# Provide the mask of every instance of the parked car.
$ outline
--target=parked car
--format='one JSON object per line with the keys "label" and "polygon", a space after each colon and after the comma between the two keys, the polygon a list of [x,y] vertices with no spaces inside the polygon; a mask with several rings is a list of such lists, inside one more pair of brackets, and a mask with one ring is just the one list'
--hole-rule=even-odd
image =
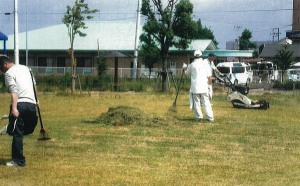
{"label": "parked car", "polygon": [[223,74],[225,74],[230,80],[233,84],[249,84],[252,80],[252,76],[253,74],[250,66],[242,62],[222,62],[217,65],[218,70]]}
{"label": "parked car", "polygon": [[300,81],[300,62],[298,62],[292,65],[291,66],[287,71],[288,76],[289,80],[298,81]]}
{"label": "parked car", "polygon": [[269,61],[265,61],[261,62],[257,62],[258,68],[258,74],[260,78],[260,83],[265,76],[266,78],[266,79],[269,83],[276,80],[279,80],[280,78],[277,68],[277,67],[273,62]]}

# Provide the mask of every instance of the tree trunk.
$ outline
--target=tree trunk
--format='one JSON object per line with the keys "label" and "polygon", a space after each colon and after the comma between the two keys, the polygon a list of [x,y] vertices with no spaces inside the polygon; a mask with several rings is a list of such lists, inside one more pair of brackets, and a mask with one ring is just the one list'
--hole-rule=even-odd
{"label": "tree trunk", "polygon": [[168,87],[167,71],[167,57],[164,55],[163,59],[162,57],[163,64],[163,68],[161,73],[163,74],[161,74],[162,78],[162,92],[165,92],[169,90]]}
{"label": "tree trunk", "polygon": [[71,37],[72,37],[71,40],[71,74],[72,90],[72,94],[74,94],[75,90],[75,79],[76,67],[74,63],[75,62],[74,53],[73,45],[74,41],[74,35],[72,32]]}
{"label": "tree trunk", "polygon": [[72,82],[71,80],[72,84],[72,95],[75,91],[75,73],[74,58],[74,51],[72,46],[71,57],[71,78]]}

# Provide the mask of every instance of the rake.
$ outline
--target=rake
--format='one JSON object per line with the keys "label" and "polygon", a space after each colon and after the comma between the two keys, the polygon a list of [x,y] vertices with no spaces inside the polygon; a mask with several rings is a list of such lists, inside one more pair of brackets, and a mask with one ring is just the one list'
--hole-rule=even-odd
{"label": "rake", "polygon": [[182,70],[182,72],[180,80],[177,91],[175,100],[172,106],[170,107],[172,108],[169,108],[170,111],[177,112],[176,105],[178,95],[180,88],[180,87],[182,80],[184,72],[184,70]]}
{"label": "rake", "polygon": [[[43,141],[52,139],[46,135],[46,132],[43,126],[42,120],[39,107],[37,107],[39,117],[40,125],[41,125],[40,134],[38,138],[38,140]],[[30,69],[31,79],[32,77],[32,79],[34,94],[36,102],[38,102],[36,91],[34,86],[33,75]]]}

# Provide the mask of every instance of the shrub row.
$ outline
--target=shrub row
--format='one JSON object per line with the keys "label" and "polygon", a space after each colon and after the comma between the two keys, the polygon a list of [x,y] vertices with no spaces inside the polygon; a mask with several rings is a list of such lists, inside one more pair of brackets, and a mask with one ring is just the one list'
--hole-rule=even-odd
{"label": "shrub row", "polygon": [[290,79],[290,81],[286,81],[282,83],[279,81],[275,81],[274,86],[273,84],[273,88],[276,88],[284,90],[293,90],[294,83],[295,85],[295,89],[300,89],[300,82],[291,81]]}
{"label": "shrub row", "polygon": [[[34,76],[37,83],[37,87],[39,92],[63,92],[67,93],[71,91],[72,82],[70,73],[66,73],[64,76],[52,75],[39,75],[35,74]],[[79,76],[79,78],[76,78],[75,89],[79,91],[80,87],[82,91],[115,91],[114,82],[114,76],[106,76],[102,77],[85,75],[83,76]],[[135,79],[129,78],[119,78],[118,81],[117,91],[122,92],[133,91],[138,92],[153,91],[155,85],[157,80],[156,91],[160,91],[162,86],[161,79],[151,78],[152,79],[146,78],[139,78]],[[184,77],[180,86],[180,91],[189,91],[190,87],[190,78]],[[8,88],[4,86],[4,77],[2,73],[0,76],[0,92],[8,92]],[[177,85],[179,85],[180,77],[175,77],[174,80]],[[170,80],[170,86],[173,91],[174,89],[174,85],[173,80]]]}

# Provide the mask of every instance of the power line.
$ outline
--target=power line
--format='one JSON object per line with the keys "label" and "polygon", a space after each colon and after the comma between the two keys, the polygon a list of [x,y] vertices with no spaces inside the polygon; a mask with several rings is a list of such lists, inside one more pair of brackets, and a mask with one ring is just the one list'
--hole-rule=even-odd
{"label": "power line", "polygon": [[220,13],[237,13],[252,12],[267,12],[282,11],[293,11],[293,9],[269,9],[271,10],[265,9],[259,9],[261,10],[257,9],[259,10],[237,10],[221,11],[207,11],[193,12],[196,13],[205,13],[212,12],[217,13],[215,12]]}
{"label": "power line", "polygon": [[[32,13],[28,12],[28,14],[35,15],[45,15],[49,14],[52,15],[59,14],[57,15],[61,14],[62,15],[66,13],[64,12],[30,12]],[[125,13],[121,12],[114,12],[116,13],[110,12],[112,13],[106,12],[108,13],[93,13],[96,14],[126,14],[124,15],[129,14],[134,14],[134,15],[137,13],[133,13],[123,12]],[[13,13],[5,13],[1,12],[0,14],[2,14],[9,15]],[[18,12],[19,15],[26,14],[26,12],[22,13]]]}
{"label": "power line", "polygon": [[[283,11],[293,11],[293,9],[258,9],[256,10],[238,10],[220,11],[213,11],[215,13],[236,13],[253,12],[266,12]],[[98,14],[130,14],[136,14],[135,12],[131,13],[125,12],[99,12],[94,14]],[[39,15],[46,14],[63,14],[66,12],[33,12],[28,14],[41,14]],[[198,11],[193,13],[206,13],[210,12],[211,13],[212,11]],[[0,12],[0,14],[7,14],[7,12]],[[19,11],[19,14],[25,14],[27,13],[20,13]],[[8,13],[12,14],[12,12],[10,12]]]}

